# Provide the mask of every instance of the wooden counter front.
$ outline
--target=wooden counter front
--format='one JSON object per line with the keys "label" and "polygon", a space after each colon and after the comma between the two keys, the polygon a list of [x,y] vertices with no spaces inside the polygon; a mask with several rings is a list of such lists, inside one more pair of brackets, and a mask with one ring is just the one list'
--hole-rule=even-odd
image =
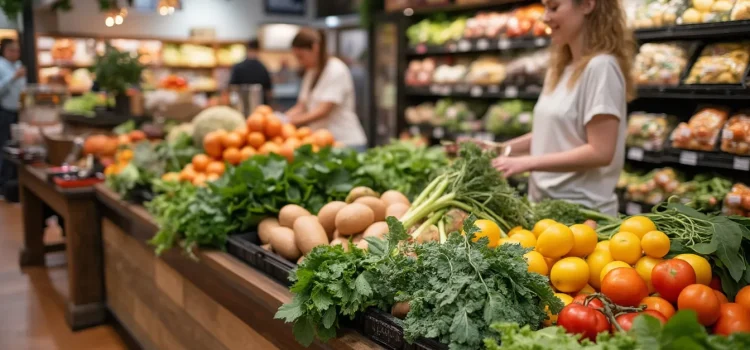
{"label": "wooden counter front", "polygon": [[[193,261],[176,249],[157,257],[146,242],[158,229],[145,208],[120,201],[119,196],[104,186],[98,185],[96,189],[98,198],[102,203],[102,229],[107,305],[113,314],[145,349],[304,349],[294,338],[291,325],[272,318],[278,307],[292,298],[287,288],[224,252],[216,251],[198,252],[199,261]],[[318,349],[382,349],[378,345],[352,330],[341,330],[338,338],[325,344],[315,343],[309,348]]]}

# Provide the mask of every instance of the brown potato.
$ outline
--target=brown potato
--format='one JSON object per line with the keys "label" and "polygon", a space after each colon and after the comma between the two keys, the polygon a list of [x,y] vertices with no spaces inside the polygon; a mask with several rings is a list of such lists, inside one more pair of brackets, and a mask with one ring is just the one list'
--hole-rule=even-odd
{"label": "brown potato", "polygon": [[280,226],[279,222],[276,218],[270,217],[264,219],[259,223],[258,228],[258,235],[260,240],[262,244],[268,244],[270,241],[270,236],[273,228]]}
{"label": "brown potato", "polygon": [[382,222],[376,222],[371,225],[364,231],[363,236],[366,237],[382,237],[389,232],[388,223],[380,221]]}
{"label": "brown potato", "polygon": [[368,187],[360,186],[352,189],[347,196],[345,200],[346,203],[353,203],[357,199],[363,197],[371,196],[376,198],[381,195]]}
{"label": "brown potato", "polygon": [[290,204],[285,206],[280,210],[279,215],[279,224],[284,227],[293,228],[294,223],[296,219],[302,216],[308,216],[312,214],[309,211],[298,205]]}
{"label": "brown potato", "polygon": [[347,205],[345,202],[339,201],[335,201],[327,204],[323,206],[320,210],[318,214],[318,220],[325,230],[328,236],[329,240],[333,239],[333,234],[336,228],[335,225],[335,219],[336,215],[341,209]]}
{"label": "brown potato", "polygon": [[386,212],[386,218],[392,216],[398,219],[399,219],[409,210],[409,206],[403,203],[396,203],[387,207]]}
{"label": "brown potato", "polygon": [[374,222],[374,212],[366,205],[359,203],[352,203],[343,208],[337,213],[335,221],[336,227],[339,232],[342,236],[349,236],[363,232],[364,230]]}
{"label": "brown potato", "polygon": [[375,197],[362,197],[357,199],[354,203],[361,203],[366,205],[372,209],[374,216],[374,222],[385,221],[386,204],[381,200]]}
{"label": "brown potato", "polygon": [[395,190],[388,190],[382,194],[380,198],[386,205],[387,208],[394,204],[398,203],[402,203],[410,207],[410,202],[408,198],[400,192]]}
{"label": "brown potato", "polygon": [[276,253],[291,261],[295,261],[302,255],[295,242],[295,235],[293,230],[285,227],[279,227],[273,228],[270,238],[270,245]]}
{"label": "brown potato", "polygon": [[321,245],[327,245],[329,241],[326,233],[316,216],[311,215],[307,216],[300,216],[294,223],[294,230],[295,242],[300,251],[304,254],[308,254],[314,247]]}

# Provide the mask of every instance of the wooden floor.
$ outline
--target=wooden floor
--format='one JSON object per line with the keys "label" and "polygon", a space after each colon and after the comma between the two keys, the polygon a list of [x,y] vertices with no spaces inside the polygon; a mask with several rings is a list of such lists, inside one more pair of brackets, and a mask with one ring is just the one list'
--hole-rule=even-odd
{"label": "wooden floor", "polygon": [[113,328],[109,326],[100,326],[73,333],[66,324],[64,316],[64,297],[67,293],[65,262],[64,253],[55,253],[47,256],[47,268],[26,268],[21,270],[18,265],[18,252],[22,244],[22,218],[19,204],[9,204],[0,199],[0,350],[53,350],[126,349],[125,345]]}

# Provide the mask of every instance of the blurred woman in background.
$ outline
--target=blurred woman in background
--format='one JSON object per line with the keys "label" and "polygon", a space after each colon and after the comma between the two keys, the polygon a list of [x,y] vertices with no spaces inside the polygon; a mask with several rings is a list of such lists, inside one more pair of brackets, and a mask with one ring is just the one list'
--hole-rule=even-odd
{"label": "blurred woman in background", "polygon": [[[0,40],[0,147],[3,147],[11,138],[11,125],[18,123],[18,111],[20,103],[20,95],[26,85],[26,70],[22,65],[20,61],[20,49],[18,43],[14,40],[8,38]],[[0,196],[5,183],[13,176],[13,169],[11,165],[0,159]]]}
{"label": "blurred woman in background", "polygon": [[326,129],[330,131],[336,141],[361,151],[366,149],[367,139],[355,111],[355,91],[351,73],[345,63],[335,57],[329,57],[326,50],[326,37],[324,32],[306,28],[302,28],[292,41],[292,50],[299,63],[304,69],[304,75],[297,103],[287,113],[290,122],[298,126],[305,125],[314,130],[319,129]]}

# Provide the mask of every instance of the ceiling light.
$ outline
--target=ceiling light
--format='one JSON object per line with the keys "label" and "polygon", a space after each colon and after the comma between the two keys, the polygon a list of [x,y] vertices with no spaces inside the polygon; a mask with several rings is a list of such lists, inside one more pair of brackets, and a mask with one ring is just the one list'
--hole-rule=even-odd
{"label": "ceiling light", "polygon": [[115,16],[115,23],[116,25],[120,25],[122,24],[124,20],[123,16],[119,15]]}
{"label": "ceiling light", "polygon": [[107,27],[111,27],[115,24],[115,20],[110,16],[108,16],[105,20],[105,24]]}

